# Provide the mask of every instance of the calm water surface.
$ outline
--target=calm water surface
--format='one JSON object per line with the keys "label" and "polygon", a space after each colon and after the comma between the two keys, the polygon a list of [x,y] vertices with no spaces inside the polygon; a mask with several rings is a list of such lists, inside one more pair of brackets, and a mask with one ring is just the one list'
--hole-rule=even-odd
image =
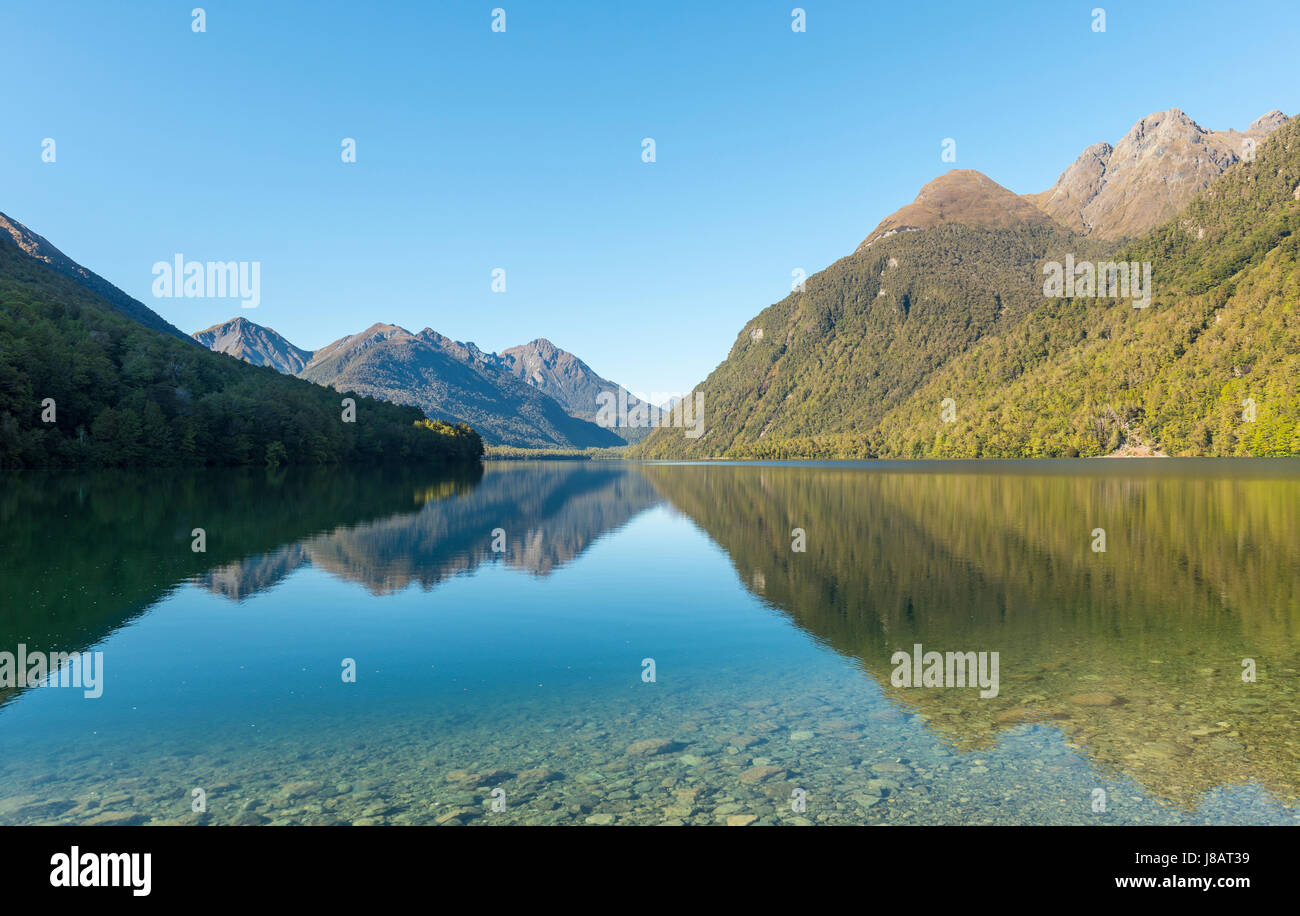
{"label": "calm water surface", "polygon": [[[68,687],[0,687],[0,823],[389,824],[1297,823],[1300,770],[1300,463],[1284,461],[1098,461],[1021,463],[639,465],[610,462],[491,463],[475,474],[307,472],[11,474],[0,485],[0,651],[101,651],[105,671],[101,698]],[[893,653],[924,651],[999,652],[999,695],[982,699],[976,687],[895,687]],[[192,551],[193,528],[206,531],[206,553]],[[807,550],[791,549],[800,528]]]}

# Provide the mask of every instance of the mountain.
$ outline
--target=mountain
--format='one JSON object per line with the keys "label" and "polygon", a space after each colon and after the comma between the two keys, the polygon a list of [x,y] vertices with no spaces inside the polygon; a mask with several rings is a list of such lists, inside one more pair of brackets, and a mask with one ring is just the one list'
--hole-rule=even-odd
{"label": "mountain", "polygon": [[[1152,264],[1154,295],[1150,308],[1115,307],[1094,299],[1045,298],[1030,320],[999,340],[980,343],[946,365],[872,431],[873,448],[880,453],[1027,457],[1109,454],[1135,445],[1182,456],[1279,456],[1300,454],[1300,290],[1300,123],[1292,119],[1260,145],[1254,160],[1235,163],[1179,214],[1116,252],[1117,260]],[[961,406],[956,423],[936,424],[935,398],[952,396]]]}
{"label": "mountain", "polygon": [[6,232],[12,241],[25,255],[46,265],[55,272],[70,279],[95,295],[99,300],[129,319],[145,327],[188,341],[189,337],[146,306],[96,274],[73,261],[41,236],[33,232],[24,225],[0,212],[0,239]]}
{"label": "mountain", "polygon": [[420,406],[430,417],[455,422],[470,422],[495,444],[529,447],[577,448],[624,445],[649,429],[604,429],[595,424],[597,397],[601,391],[627,394],[622,387],[600,377],[578,358],[541,339],[496,355],[483,352],[472,343],[456,342],[428,328],[416,335],[396,325],[378,323],[358,334],[346,336],[314,352],[298,348],[273,330],[239,317],[194,334],[194,339],[213,350],[339,389],[369,393],[392,402]]}
{"label": "mountain", "polygon": [[[291,464],[374,464],[387,460],[423,465],[478,461],[483,444],[472,430],[427,422],[418,410],[362,398],[355,404],[357,422],[343,422],[339,396],[324,388],[205,350],[185,335],[151,327],[160,320],[143,305],[110,290],[101,295],[94,288],[103,281],[64,258],[38,236],[18,237],[0,232],[0,467],[268,465]],[[141,315],[149,325],[126,316]]]}
{"label": "mountain", "polygon": [[742,451],[814,436],[846,436],[874,428],[891,409],[901,404],[935,372],[984,337],[1002,335],[1029,318],[1042,301],[1041,264],[1070,252],[1088,252],[1093,242],[1043,223],[1037,215],[1033,221],[999,228],[973,227],[947,221],[927,230],[882,236],[806,280],[803,288],[764,310],[742,328],[727,357],[696,390],[705,430],[698,438],[687,438],[684,429],[666,426],[652,432],[638,447],[639,455],[651,458],[700,458],[738,455]]}
{"label": "mountain", "polygon": [[[553,398],[572,416],[595,422],[600,404],[597,399],[604,393],[609,394],[617,405],[622,399],[632,408],[641,402],[620,385],[601,377],[573,354],[558,347],[546,339],[536,339],[526,344],[506,349],[501,354],[514,375]],[[618,417],[612,431],[627,441],[637,441],[649,432],[649,427],[631,427],[619,425],[626,417]]]}
{"label": "mountain", "polygon": [[601,392],[608,391],[617,394],[621,386],[602,378],[573,354],[559,348],[546,339],[536,339],[526,344],[506,349],[501,354],[514,375],[554,398],[572,415],[594,420],[597,412],[597,397]]}
{"label": "mountain", "polygon": [[1103,141],[1086,148],[1047,191],[1018,196],[974,169],[953,169],[923,187],[914,202],[885,218],[862,243],[863,248],[896,233],[929,229],[949,221],[972,227],[1004,227],[1022,223],[1045,225],[1052,222],[1081,234],[1111,240],[1142,235],[1176,214],[1230,165],[1248,158],[1269,135],[1290,119],[1275,109],[1257,119],[1245,131],[1204,129],[1176,107],[1140,119],[1114,147]]}
{"label": "mountain", "polygon": [[1276,109],[1253,122],[1245,132],[1206,130],[1177,108],[1171,110],[1154,113],[1138,121],[1114,147],[1104,142],[1088,147],[1048,190],[1024,197],[1062,224],[1078,232],[1105,238],[1133,237],[1145,233],[1181,211],[1202,190],[1232,164],[1250,157],[1254,148],[1289,119]]}
{"label": "mountain", "polygon": [[956,223],[971,227],[1003,228],[1020,225],[1053,226],[1053,218],[1038,207],[975,170],[953,169],[924,186],[914,201],[883,220],[867,237],[860,247],[867,248],[877,241],[902,232],[927,230],[944,223]]}
{"label": "mountain", "polygon": [[534,448],[578,448],[618,446],[626,443],[611,431],[567,413],[558,401],[515,374],[516,359],[483,352],[472,343],[456,342],[428,328],[416,334],[395,325],[377,324],[360,333],[344,337],[315,352],[299,376],[317,383],[419,407],[432,419],[470,423],[489,443]]}
{"label": "mountain", "polygon": [[312,352],[296,347],[274,330],[249,322],[241,316],[193,334],[194,339],[209,349],[232,356],[257,366],[269,366],[285,374],[295,374],[303,369],[312,356]]}
{"label": "mountain", "polygon": [[[1135,241],[1124,243],[1026,221],[1001,228],[944,220],[923,231],[880,236],[806,281],[805,289],[767,308],[743,328],[726,360],[696,389],[702,397],[706,432],[695,440],[670,427],[654,431],[636,450],[642,457],[1034,457],[1103,455],[1134,448],[1176,455],[1300,455],[1300,324],[1295,283],[1300,222],[1300,125],[1292,118],[1270,132],[1251,160],[1237,159],[1180,212]],[[1149,308],[1136,308],[1115,299],[1045,295],[1044,276],[1050,264],[1068,259],[1091,264],[1113,260],[1151,264],[1154,292]],[[1114,225],[1136,224],[1121,212]],[[1136,195],[1134,207],[1146,207],[1147,195]]]}

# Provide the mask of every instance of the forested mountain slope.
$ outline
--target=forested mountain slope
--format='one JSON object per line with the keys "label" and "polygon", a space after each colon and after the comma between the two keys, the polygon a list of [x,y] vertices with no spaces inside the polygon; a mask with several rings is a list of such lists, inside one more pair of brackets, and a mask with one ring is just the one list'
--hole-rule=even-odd
{"label": "forested mountain slope", "polygon": [[[657,430],[641,447],[647,457],[1007,457],[1104,455],[1129,445],[1177,455],[1300,455],[1300,326],[1296,228],[1300,223],[1300,125],[1292,118],[1261,143],[1253,161],[1237,160],[1177,216],[1117,251],[1114,243],[1030,226],[1007,229],[970,228],[951,223],[881,239],[808,280],[806,289],[765,310],[745,327],[728,358],[702,385],[707,432],[694,441],[673,429]],[[1044,295],[1045,270],[1068,255],[1078,262],[1122,261],[1151,264],[1153,294],[1148,308],[1133,308],[1130,299]]]}
{"label": "forested mountain slope", "polygon": [[481,441],[471,428],[428,423],[418,409],[356,397],[355,422],[344,422],[340,393],[204,349],[188,338],[152,329],[128,318],[90,289],[24,252],[9,236],[0,232],[0,466],[7,468],[85,465],[102,466],[372,463],[386,459],[425,463],[475,461],[482,453]]}

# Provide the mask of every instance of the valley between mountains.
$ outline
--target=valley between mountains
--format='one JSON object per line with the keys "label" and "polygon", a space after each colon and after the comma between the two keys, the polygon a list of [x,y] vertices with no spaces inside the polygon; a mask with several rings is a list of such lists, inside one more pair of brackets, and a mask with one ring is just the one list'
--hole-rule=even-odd
{"label": "valley between mountains", "polygon": [[[195,430],[224,425],[243,444],[223,451],[216,464],[262,460],[318,461],[336,432],[317,434],[309,411],[268,442],[250,421],[227,419],[231,391],[266,389],[266,368],[309,387],[284,389],[311,401],[322,386],[410,409],[442,430],[469,429],[487,445],[546,450],[596,450],[649,459],[752,458],[1020,458],[1125,455],[1300,455],[1300,265],[1300,124],[1276,110],[1240,130],[1208,130],[1173,107],[1141,118],[1118,142],[1089,145],[1044,192],[1017,194],[976,170],[953,168],[926,184],[913,202],[881,220],[857,247],[742,326],[726,358],[692,393],[703,412],[703,434],[684,436],[680,416],[657,427],[621,417],[612,424],[597,415],[601,397],[636,406],[637,397],[544,338],[493,354],[426,328],[416,332],[382,321],[311,351],[242,316],[188,335],[15,220],[0,215],[0,300],[6,307],[0,334],[0,460],[14,468],[49,463],[149,463],[165,443],[189,442],[178,460],[207,462]],[[183,348],[194,343],[246,365],[182,382],[175,366],[194,362]],[[86,398],[83,386],[65,392],[65,421],[52,428],[30,409],[47,394],[97,377],[102,398]],[[197,395],[206,397],[221,419],[195,419]]]}

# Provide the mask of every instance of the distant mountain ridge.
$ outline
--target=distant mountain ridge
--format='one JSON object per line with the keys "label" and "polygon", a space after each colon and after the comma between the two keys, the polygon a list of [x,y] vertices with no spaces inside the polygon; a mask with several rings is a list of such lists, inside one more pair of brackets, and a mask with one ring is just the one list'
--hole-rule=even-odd
{"label": "distant mountain ridge", "polygon": [[272,329],[255,324],[240,317],[192,334],[194,339],[207,348],[236,357],[257,366],[269,366],[285,374],[296,374],[301,371],[312,357],[312,352],[297,347]]}
{"label": "distant mountain ridge", "polygon": [[427,327],[417,334],[395,325],[377,323],[359,334],[349,335],[316,351],[298,375],[314,382],[399,403],[419,406],[430,418],[471,424],[488,443],[533,448],[576,448],[620,446],[626,443],[611,431],[567,413],[557,400],[515,375],[513,359],[481,351],[475,344],[455,341]]}
{"label": "distant mountain ridge", "polygon": [[[524,381],[554,398],[573,416],[592,421],[596,420],[600,405],[599,399],[602,394],[612,395],[615,403],[626,403],[631,409],[641,402],[620,385],[600,376],[575,355],[558,347],[543,337],[526,344],[506,349],[500,354],[508,360],[512,372]],[[620,425],[626,417],[617,417],[613,431],[626,441],[637,441],[650,431],[648,427],[631,427]]]}
{"label": "distant mountain ridge", "polygon": [[397,403],[419,406],[433,419],[469,423],[492,444],[537,448],[577,448],[619,446],[638,439],[649,429],[605,428],[594,424],[600,392],[627,396],[631,405],[638,403],[618,384],[602,378],[574,355],[541,338],[498,354],[484,352],[472,342],[458,342],[427,327],[416,334],[394,324],[377,323],[359,333],[345,336],[313,352],[298,347],[273,330],[239,317],[193,334],[195,340],[216,351],[342,390],[353,390]]}

